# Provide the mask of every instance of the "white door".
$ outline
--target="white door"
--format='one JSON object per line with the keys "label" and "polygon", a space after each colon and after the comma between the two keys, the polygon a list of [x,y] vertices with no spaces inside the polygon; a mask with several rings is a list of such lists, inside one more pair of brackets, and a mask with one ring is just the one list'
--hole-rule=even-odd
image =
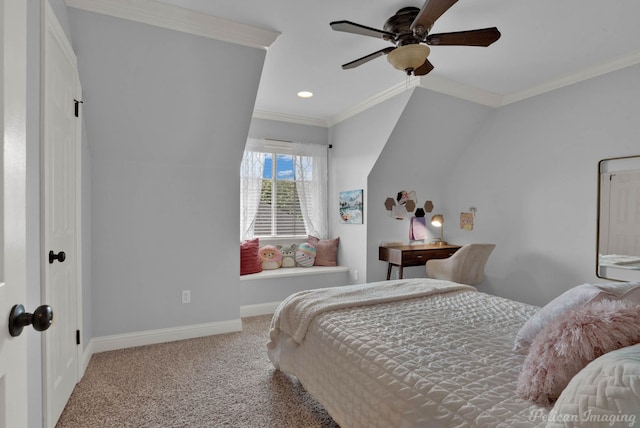
{"label": "white door", "polygon": [[54,427],[68,400],[79,378],[79,349],[76,335],[80,325],[79,306],[80,263],[79,226],[79,193],[80,119],[75,115],[80,113],[78,101],[82,98],[75,55],[47,1],[44,8],[42,89],[43,141],[43,179],[44,199],[43,203],[44,251],[43,302],[53,307],[55,311],[55,325],[44,333],[43,349],[44,353],[44,415],[46,428]]}
{"label": "white door", "polygon": [[0,115],[3,127],[2,148],[0,152],[0,178],[2,182],[0,188],[0,231],[1,244],[0,262],[0,428],[27,426],[27,349],[25,333],[15,338],[9,335],[8,325],[9,313],[14,304],[24,304],[26,296],[26,150],[26,3],[22,0],[3,0],[0,5],[0,55],[3,65],[0,81]]}

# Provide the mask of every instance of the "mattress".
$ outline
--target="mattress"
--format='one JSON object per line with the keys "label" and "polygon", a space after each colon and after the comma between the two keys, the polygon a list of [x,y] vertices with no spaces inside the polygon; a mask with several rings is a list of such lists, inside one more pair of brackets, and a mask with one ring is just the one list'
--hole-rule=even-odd
{"label": "mattress", "polygon": [[[276,368],[296,376],[306,390],[318,400],[342,428],[375,427],[526,427],[545,426],[549,410],[518,398],[515,392],[517,381],[525,356],[512,351],[515,336],[519,328],[540,308],[479,292],[474,289],[453,287],[418,297],[409,295],[380,303],[373,300],[360,305],[356,302],[337,309],[325,309],[310,318],[303,338],[294,340],[289,334],[282,332],[271,337],[269,355]],[[420,281],[427,288],[434,279],[374,282],[373,287],[391,283],[399,288]]]}

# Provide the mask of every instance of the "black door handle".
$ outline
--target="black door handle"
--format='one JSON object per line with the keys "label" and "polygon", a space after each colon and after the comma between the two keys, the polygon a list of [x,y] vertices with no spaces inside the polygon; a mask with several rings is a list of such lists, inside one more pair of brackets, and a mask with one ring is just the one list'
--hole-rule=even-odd
{"label": "black door handle", "polygon": [[32,325],[36,331],[43,331],[48,329],[52,323],[53,319],[53,309],[48,305],[43,305],[38,307],[33,314],[25,312],[24,305],[18,304],[13,306],[9,318],[9,331],[11,336],[14,337],[19,336],[25,326]]}
{"label": "black door handle", "polygon": [[56,259],[60,262],[64,262],[66,258],[66,253],[65,255],[64,251],[60,251],[57,255],[54,251],[50,251],[49,254],[49,263],[52,264]]}

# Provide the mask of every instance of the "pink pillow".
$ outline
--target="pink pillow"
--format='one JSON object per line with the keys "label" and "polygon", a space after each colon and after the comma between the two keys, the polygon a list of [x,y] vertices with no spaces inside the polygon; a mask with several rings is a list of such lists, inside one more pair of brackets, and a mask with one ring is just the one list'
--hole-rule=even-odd
{"label": "pink pillow", "polygon": [[316,256],[314,266],[337,266],[337,253],[339,242],[339,237],[334,239],[322,240],[314,236],[308,235],[308,243],[312,245],[316,248]]}
{"label": "pink pillow", "polygon": [[570,289],[554,299],[542,308],[527,321],[517,334],[515,339],[514,350],[520,353],[525,354],[538,333],[546,327],[548,323],[563,313],[577,306],[582,305],[598,296],[603,291],[590,284],[583,284]]}
{"label": "pink pillow", "polygon": [[587,303],[561,315],[549,323],[547,327],[537,335],[532,344],[518,380],[517,394],[522,398],[544,405],[549,405],[558,398],[571,379],[591,361],[608,352],[640,342],[640,305],[632,302],[604,299],[599,301]]}
{"label": "pink pillow", "polygon": [[261,272],[262,268],[258,252],[259,248],[259,237],[254,239],[245,241],[240,244],[240,275],[243,275]]}

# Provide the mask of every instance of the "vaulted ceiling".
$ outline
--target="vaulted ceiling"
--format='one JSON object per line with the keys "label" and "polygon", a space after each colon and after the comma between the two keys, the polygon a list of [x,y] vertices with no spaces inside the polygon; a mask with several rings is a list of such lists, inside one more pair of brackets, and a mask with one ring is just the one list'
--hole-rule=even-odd
{"label": "vaulted ceiling", "polygon": [[[437,20],[431,31],[439,33],[497,26],[503,36],[489,47],[432,46],[429,58],[436,68],[423,78],[410,77],[394,69],[383,56],[352,70],[342,70],[340,65],[391,45],[382,39],[332,31],[330,21],[346,20],[381,29],[385,21],[403,6],[423,7],[422,1],[354,0],[326,0],[313,2],[306,0],[158,0],[164,3],[281,33],[268,49],[255,108],[255,116],[276,118],[320,125],[330,125],[400,91],[418,85],[496,107],[640,62],[640,2],[636,0],[597,1],[593,0],[548,0],[526,1],[502,0],[460,0]],[[314,92],[312,99],[302,99],[295,95],[302,90]]]}

